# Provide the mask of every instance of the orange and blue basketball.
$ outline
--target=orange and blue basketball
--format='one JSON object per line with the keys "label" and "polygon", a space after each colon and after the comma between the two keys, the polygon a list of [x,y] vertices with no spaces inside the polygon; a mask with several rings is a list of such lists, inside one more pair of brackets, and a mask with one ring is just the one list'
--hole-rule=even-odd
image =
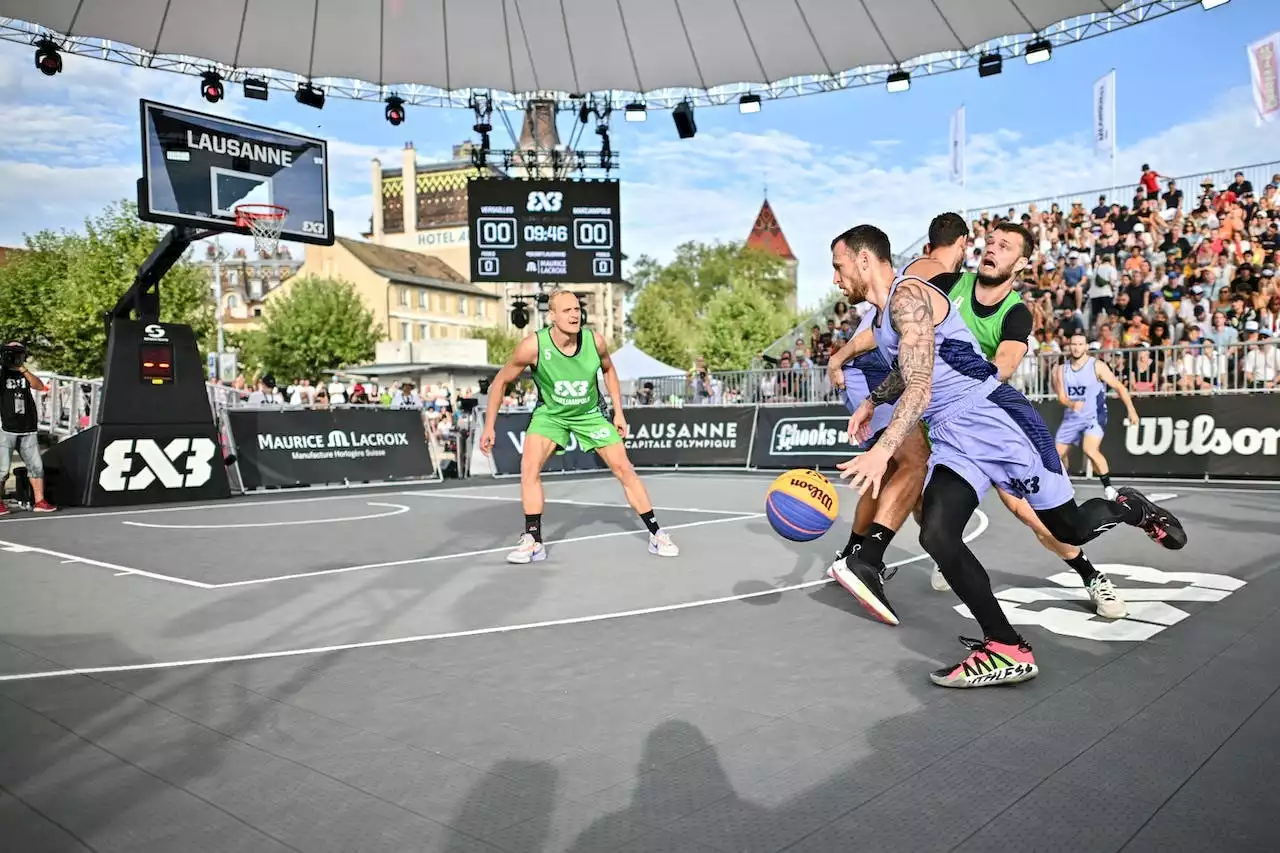
{"label": "orange and blue basketball", "polygon": [[838,516],[839,502],[836,487],[818,472],[806,469],[794,469],[778,477],[769,488],[766,500],[766,515],[773,529],[785,539],[801,542],[817,539],[828,531]]}

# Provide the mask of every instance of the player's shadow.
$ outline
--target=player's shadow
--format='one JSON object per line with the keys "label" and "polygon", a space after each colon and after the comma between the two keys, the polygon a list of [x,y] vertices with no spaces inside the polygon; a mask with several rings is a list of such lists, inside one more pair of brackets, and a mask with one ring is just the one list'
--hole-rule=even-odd
{"label": "player's shadow", "polygon": [[474,839],[492,836],[495,816],[501,817],[514,812],[532,815],[520,823],[513,836],[517,841],[508,841],[504,848],[533,852],[543,850],[548,840],[555,808],[559,771],[547,761],[507,760],[497,762],[466,795],[454,816],[446,824],[457,832],[451,834],[441,853],[474,853],[477,849]]}
{"label": "player's shadow", "polygon": [[[821,542],[795,542],[781,538],[767,522],[757,520],[746,524],[747,533],[757,537],[766,537],[782,543],[791,556],[792,566],[790,570],[776,577],[772,583],[761,580],[743,580],[734,585],[733,594],[737,596],[763,593],[769,590],[821,579],[822,575],[830,561],[834,548],[823,549]],[[757,606],[773,605],[779,602],[783,593],[776,593],[741,599],[742,603]]]}

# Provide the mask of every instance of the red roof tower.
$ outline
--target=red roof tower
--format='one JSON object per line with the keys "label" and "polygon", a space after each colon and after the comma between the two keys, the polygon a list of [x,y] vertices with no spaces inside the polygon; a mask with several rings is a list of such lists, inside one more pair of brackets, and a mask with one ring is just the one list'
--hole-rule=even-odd
{"label": "red roof tower", "polygon": [[796,259],[769,203],[766,197],[757,216],[753,227],[746,241],[746,246],[766,251],[788,261],[795,261]]}

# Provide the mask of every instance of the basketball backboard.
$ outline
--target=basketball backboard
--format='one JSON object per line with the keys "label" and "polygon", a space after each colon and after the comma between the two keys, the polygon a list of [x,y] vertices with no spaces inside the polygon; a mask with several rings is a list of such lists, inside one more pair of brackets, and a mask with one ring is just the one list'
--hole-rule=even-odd
{"label": "basketball backboard", "polygon": [[142,220],[245,234],[250,230],[236,225],[235,207],[245,204],[277,205],[289,209],[279,239],[330,246],[334,241],[332,213],[329,207],[326,141],[153,102],[141,100],[143,178],[139,184],[139,210]]}

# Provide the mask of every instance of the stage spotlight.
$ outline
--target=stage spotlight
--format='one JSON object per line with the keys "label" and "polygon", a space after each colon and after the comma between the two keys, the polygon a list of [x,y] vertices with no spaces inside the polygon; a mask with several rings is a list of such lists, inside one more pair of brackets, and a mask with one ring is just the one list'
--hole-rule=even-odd
{"label": "stage spotlight", "polygon": [[49,40],[42,40],[36,43],[35,67],[47,76],[53,76],[63,71],[63,62],[57,45]]}
{"label": "stage spotlight", "polygon": [[203,98],[210,103],[218,103],[224,96],[224,87],[221,76],[216,72],[210,71],[202,74],[202,85],[201,90]]}
{"label": "stage spotlight", "polygon": [[521,301],[516,301],[513,305],[510,315],[511,325],[517,329],[523,329],[528,325],[530,317],[525,303]]}
{"label": "stage spotlight", "polygon": [[309,83],[299,84],[295,96],[295,100],[300,104],[318,109],[323,109],[326,97],[323,90]]}
{"label": "stage spotlight", "polygon": [[1038,64],[1051,59],[1052,47],[1049,41],[1044,39],[1039,39],[1029,44],[1026,51],[1026,60],[1029,65]]}
{"label": "stage spotlight", "polygon": [[406,118],[406,113],[404,105],[404,100],[397,96],[393,95],[386,99],[385,116],[386,120],[393,126],[398,126],[404,122]]}
{"label": "stage spotlight", "polygon": [[1223,5],[1229,1],[1227,0],[1202,0],[1201,6],[1206,10],[1210,10]]}
{"label": "stage spotlight", "polygon": [[979,75],[983,78],[1000,74],[1002,70],[1002,57],[997,53],[993,54],[986,54],[981,57],[978,64]]}
{"label": "stage spotlight", "polygon": [[679,138],[686,139],[694,137],[697,131],[692,103],[686,100],[677,105],[674,109],[672,114]]}
{"label": "stage spotlight", "polygon": [[625,110],[625,120],[629,122],[642,122],[646,120],[647,113],[645,104],[638,102],[634,102],[626,105]]}
{"label": "stage spotlight", "polygon": [[739,108],[741,114],[755,113],[759,112],[761,108],[761,100],[759,96],[754,94],[748,94],[742,96],[739,101]]}
{"label": "stage spotlight", "polygon": [[254,78],[245,78],[243,82],[243,94],[247,99],[251,99],[264,101],[268,100],[269,94],[268,85],[265,80]]}
{"label": "stage spotlight", "polygon": [[910,76],[908,72],[904,71],[898,71],[888,75],[886,79],[887,92],[891,93],[895,93],[907,91],[910,87]]}

